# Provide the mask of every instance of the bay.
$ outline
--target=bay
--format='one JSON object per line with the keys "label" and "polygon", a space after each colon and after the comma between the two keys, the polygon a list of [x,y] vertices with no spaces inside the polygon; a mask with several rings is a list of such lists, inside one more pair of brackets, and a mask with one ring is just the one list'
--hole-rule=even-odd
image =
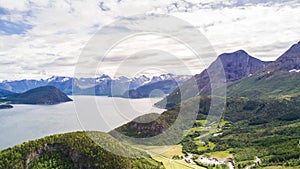
{"label": "bay", "polygon": [[91,96],[73,96],[74,101],[55,105],[13,105],[15,108],[0,110],[0,150],[31,140],[54,134],[86,130],[94,130],[103,132],[107,132],[119,126],[128,122],[141,115],[151,113],[161,113],[165,110],[153,107],[154,103],[160,100],[160,98],[131,99],[111,97]]}

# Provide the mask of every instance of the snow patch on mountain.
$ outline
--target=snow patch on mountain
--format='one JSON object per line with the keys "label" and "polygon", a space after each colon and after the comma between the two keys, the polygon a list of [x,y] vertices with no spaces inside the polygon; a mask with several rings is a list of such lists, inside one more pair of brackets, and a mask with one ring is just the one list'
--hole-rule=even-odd
{"label": "snow patch on mountain", "polygon": [[61,82],[65,82],[71,79],[72,78],[66,77],[62,79]]}
{"label": "snow patch on mountain", "polygon": [[296,72],[296,73],[300,72],[300,69],[292,69],[288,71],[291,72]]}

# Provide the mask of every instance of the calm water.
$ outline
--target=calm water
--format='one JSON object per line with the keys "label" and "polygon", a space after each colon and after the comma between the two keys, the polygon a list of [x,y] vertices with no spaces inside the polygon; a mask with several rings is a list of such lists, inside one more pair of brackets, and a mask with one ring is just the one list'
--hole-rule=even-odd
{"label": "calm water", "polygon": [[159,100],[159,98],[135,99],[114,98],[104,97],[82,96],[75,96],[74,102],[70,102],[61,104],[48,106],[32,105],[14,105],[14,109],[0,110],[0,149],[4,149],[26,141],[58,133],[63,133],[81,130],[96,130],[106,132],[111,130],[123,124],[128,122],[141,115],[154,112],[161,113],[165,110],[153,107],[152,105]]}

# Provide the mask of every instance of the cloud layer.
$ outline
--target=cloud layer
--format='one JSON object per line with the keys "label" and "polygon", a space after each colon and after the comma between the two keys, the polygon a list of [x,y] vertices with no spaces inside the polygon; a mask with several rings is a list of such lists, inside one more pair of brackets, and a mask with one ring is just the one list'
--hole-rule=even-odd
{"label": "cloud layer", "polygon": [[[225,1],[189,0],[155,1],[125,0],[110,1],[88,0],[66,1],[56,0],[19,0],[18,2],[9,0],[1,0],[0,5],[0,55],[1,59],[0,70],[0,79],[44,78],[55,75],[73,76],[74,68],[83,49],[88,42],[100,28],[118,19],[127,19],[129,23],[134,24],[134,14],[167,14],[175,16],[188,22],[194,27],[200,30],[213,46],[217,54],[243,49],[252,55],[263,60],[274,60],[290,46],[300,40],[300,24],[299,20],[300,10],[300,2],[279,0],[271,1],[261,1],[235,0]],[[135,60],[128,60],[128,70],[137,64],[141,67],[151,66],[160,69],[167,69],[175,73],[180,73],[180,67],[175,67],[177,56],[172,60],[171,55],[180,55],[182,60],[186,63],[193,73],[199,73],[211,61],[195,62],[191,53],[170,39],[156,36],[137,36],[114,48],[99,69],[99,73],[114,75],[114,69],[125,57],[132,56]],[[164,59],[160,60],[158,50],[171,52],[165,55]],[[129,73],[124,71],[116,74],[117,75]],[[127,31],[121,28],[116,31]],[[129,51],[136,51],[135,54]]]}

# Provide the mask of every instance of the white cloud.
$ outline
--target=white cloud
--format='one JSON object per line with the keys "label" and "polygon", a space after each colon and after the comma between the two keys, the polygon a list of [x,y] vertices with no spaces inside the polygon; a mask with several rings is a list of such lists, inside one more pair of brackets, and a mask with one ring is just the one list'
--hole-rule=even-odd
{"label": "white cloud", "polygon": [[[290,46],[300,40],[299,36],[300,32],[300,23],[297,21],[300,14],[300,7],[281,6],[277,5],[271,6],[256,5],[256,6],[241,7],[237,8],[213,9],[200,10],[192,13],[175,13],[174,15],[189,21],[201,30],[210,41],[214,47],[218,54],[243,49],[252,54],[252,55],[264,60],[274,60]],[[264,49],[268,47],[269,51],[258,52]]]}
{"label": "white cloud", "polygon": [[3,8],[10,10],[15,10],[24,11],[28,10],[28,8],[29,2],[26,0],[18,0],[18,2],[9,0],[1,0],[0,2],[0,6]]}

